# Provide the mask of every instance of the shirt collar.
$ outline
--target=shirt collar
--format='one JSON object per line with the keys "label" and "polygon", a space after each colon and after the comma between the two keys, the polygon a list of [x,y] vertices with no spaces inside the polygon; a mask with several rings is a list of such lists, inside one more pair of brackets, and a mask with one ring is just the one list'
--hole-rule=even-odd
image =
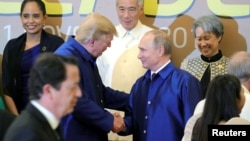
{"label": "shirt collar", "polygon": [[155,71],[151,71],[151,75],[154,73],[158,74],[156,73],[158,73],[166,66],[172,61],[170,60],[168,61],[162,66],[160,68],[154,72]]}
{"label": "shirt collar", "polygon": [[76,40],[75,41],[75,36],[72,36],[68,39],[70,43],[74,45],[75,49],[76,47],[78,51],[82,53],[82,57],[83,57],[88,61],[92,62],[94,64],[96,62],[96,58],[93,58],[91,54],[85,49],[85,47]]}
{"label": "shirt collar", "polygon": [[142,33],[140,31],[142,27],[142,24],[139,20],[137,24],[132,30],[128,31],[124,28],[123,27],[120,23],[117,27],[119,32],[118,35],[118,36],[124,38],[126,36],[127,32],[129,32],[131,36],[135,39],[139,38],[139,36],[140,34],[138,33]]}
{"label": "shirt collar", "polygon": [[220,60],[223,56],[221,50],[219,50],[217,54],[209,58],[204,56],[201,54],[201,57],[203,61],[210,63],[210,62],[214,62]]}
{"label": "shirt collar", "polygon": [[53,129],[55,130],[58,126],[59,124],[59,120],[55,117],[53,113],[52,113],[36,101],[35,100],[31,100],[31,104],[35,106],[42,114],[47,120],[52,128]]}

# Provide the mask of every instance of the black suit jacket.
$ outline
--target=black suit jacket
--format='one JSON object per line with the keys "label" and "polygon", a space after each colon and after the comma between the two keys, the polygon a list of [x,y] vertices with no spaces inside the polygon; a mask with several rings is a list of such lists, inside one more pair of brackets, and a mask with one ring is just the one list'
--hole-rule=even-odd
{"label": "black suit jacket", "polygon": [[0,110],[0,141],[2,141],[5,134],[8,128],[14,120],[16,116],[13,114],[9,112],[4,110]]}
{"label": "black suit jacket", "polygon": [[[22,88],[22,74],[21,70],[22,56],[24,52],[24,50],[26,39],[27,34],[26,32],[16,38],[9,40],[4,49],[2,64],[2,78],[3,94],[7,95],[13,98],[14,101],[19,114],[23,110],[23,108],[24,110],[27,103],[24,104],[22,91],[19,90]],[[48,52],[54,52],[64,41],[63,39],[55,35],[53,35],[49,33],[44,30],[42,30],[40,44],[40,51],[41,53]]]}
{"label": "black suit jacket", "polygon": [[52,129],[50,125],[46,119],[38,109],[31,104],[29,103],[25,109],[21,113],[14,121],[7,131],[5,136],[4,141],[61,141],[62,137],[60,133],[58,133]]}

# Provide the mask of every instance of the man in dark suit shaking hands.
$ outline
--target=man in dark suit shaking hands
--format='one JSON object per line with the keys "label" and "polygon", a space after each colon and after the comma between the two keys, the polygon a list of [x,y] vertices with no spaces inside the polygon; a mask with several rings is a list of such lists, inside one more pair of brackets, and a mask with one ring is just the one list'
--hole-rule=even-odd
{"label": "man in dark suit shaking hands", "polygon": [[72,57],[65,57],[57,55],[50,53],[44,53],[39,56],[32,68],[30,74],[29,85],[30,97],[30,101],[26,108],[21,113],[14,121],[7,131],[4,141],[33,141],[37,140],[42,141],[58,141],[62,140],[62,136],[58,129],[61,118],[66,115],[72,112],[77,101],[77,100],[81,95],[81,91],[78,84],[80,80],[79,76],[79,72],[77,60]]}

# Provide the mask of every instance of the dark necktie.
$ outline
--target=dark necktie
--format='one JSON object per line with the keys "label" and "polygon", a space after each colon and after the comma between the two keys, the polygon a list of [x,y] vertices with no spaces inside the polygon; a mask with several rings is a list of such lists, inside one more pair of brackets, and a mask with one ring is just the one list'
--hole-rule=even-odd
{"label": "dark necktie", "polygon": [[61,134],[62,136],[61,131],[61,126],[59,125],[54,131],[55,134],[58,141],[61,141]]}
{"label": "dark necktie", "polygon": [[157,73],[153,73],[151,76],[151,80],[153,80],[155,78],[156,74]]}

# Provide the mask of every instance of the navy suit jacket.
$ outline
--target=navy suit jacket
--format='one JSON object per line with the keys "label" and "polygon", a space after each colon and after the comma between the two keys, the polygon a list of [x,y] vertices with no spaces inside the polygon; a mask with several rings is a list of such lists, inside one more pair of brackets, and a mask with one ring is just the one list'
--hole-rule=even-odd
{"label": "navy suit jacket", "polygon": [[[3,94],[9,96],[14,100],[16,108],[17,108],[19,114],[24,108],[25,108],[27,103],[24,104],[22,91],[19,90],[22,89],[22,68],[21,70],[22,56],[23,56],[26,39],[26,33],[27,35],[26,31],[25,33],[16,38],[9,40],[4,49],[2,64],[2,78]],[[55,35],[48,33],[44,30],[42,30],[41,36],[40,47],[40,51],[41,53],[48,52],[54,52],[64,41],[63,39]]]}
{"label": "navy suit jacket", "polygon": [[14,121],[8,129],[4,138],[4,141],[60,141],[63,139],[61,135],[61,133],[54,131],[46,119],[38,109],[31,104],[29,103],[25,109],[21,113]]}
{"label": "navy suit jacket", "polygon": [[72,56],[77,57],[79,62],[80,74],[80,83],[79,85],[82,91],[82,97],[78,99],[78,101],[73,113],[62,119],[62,124],[64,129],[65,141],[107,141],[108,137],[107,135],[113,127],[113,122],[114,120],[113,115],[103,108],[106,108],[120,110],[125,110],[127,105],[128,105],[129,95],[125,93],[113,90],[113,89],[104,86],[101,79],[92,57],[77,41],[76,42],[72,36],[64,44],[55,51],[55,53],[67,56]]}

